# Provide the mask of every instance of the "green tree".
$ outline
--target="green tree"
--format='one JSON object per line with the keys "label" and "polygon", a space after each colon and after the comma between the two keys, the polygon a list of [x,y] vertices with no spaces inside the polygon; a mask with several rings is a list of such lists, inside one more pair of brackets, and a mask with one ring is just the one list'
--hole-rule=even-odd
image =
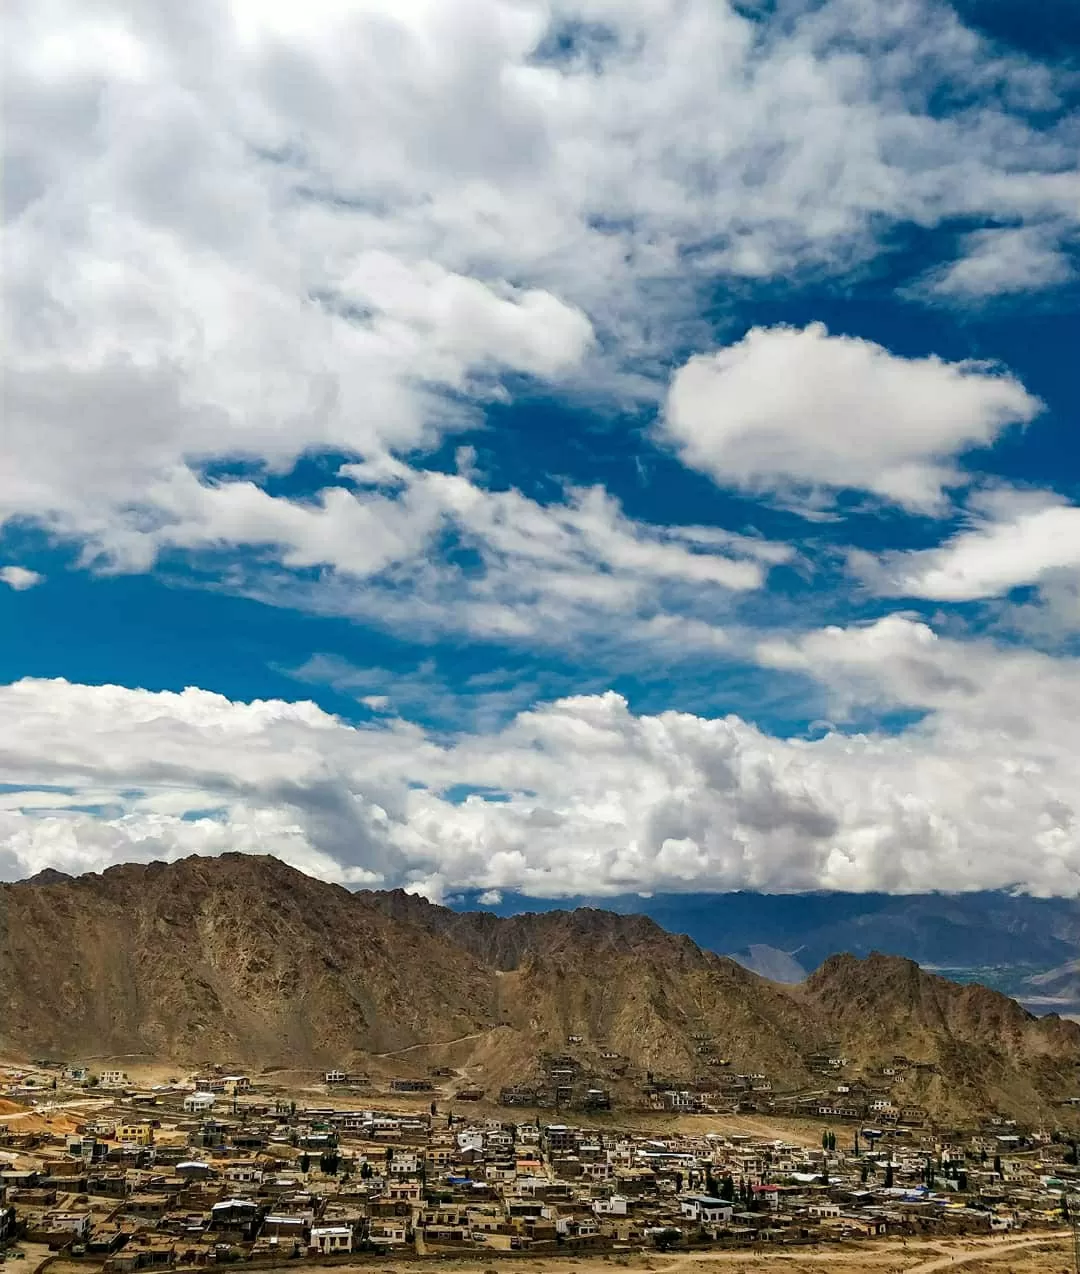
{"label": "green tree", "polygon": [[299,1157],[299,1169],[301,1173],[306,1174],[310,1171],[310,1157],[306,1152]]}
{"label": "green tree", "polygon": [[726,1173],[721,1182],[719,1192],[719,1197],[726,1202],[733,1202],[735,1198],[735,1183],[730,1173]]}
{"label": "green tree", "polygon": [[892,1189],[894,1184],[894,1174],[891,1160],[886,1166],[884,1185],[884,1189]]}

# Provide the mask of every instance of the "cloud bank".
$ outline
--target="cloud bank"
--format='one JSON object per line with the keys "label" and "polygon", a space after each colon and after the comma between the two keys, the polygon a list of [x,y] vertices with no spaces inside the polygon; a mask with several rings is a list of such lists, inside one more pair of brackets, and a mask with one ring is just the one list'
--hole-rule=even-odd
{"label": "cloud bank", "polygon": [[177,694],[26,680],[0,690],[4,770],[23,790],[2,795],[3,875],[26,875],[46,864],[70,870],[98,868],[111,862],[233,849],[272,852],[311,872],[355,883],[405,885],[436,897],[459,888],[514,889],[536,895],[748,888],[919,891],[1017,886],[1033,892],[1073,894],[1080,890],[1080,664],[1075,660],[939,638],[923,624],[896,615],[865,627],[825,630],[760,646],[761,664],[815,676],[828,693],[838,722],[863,707],[909,710],[915,722],[899,733],[831,731],[816,739],[774,737],[735,715],[712,719],[676,712],[637,716],[617,693],[570,697],[520,713],[502,730],[438,739],[399,719],[363,728],[349,725],[307,702],[237,702],[197,689]]}
{"label": "cloud bank", "polygon": [[[377,540],[361,575],[423,542],[425,513],[357,502],[345,482],[302,509],[263,488],[305,453],[342,453],[373,463],[425,449],[467,424],[516,377],[632,405],[660,401],[672,352],[711,341],[698,317],[703,286],[845,272],[876,255],[890,226],[1008,218],[1020,229],[985,232],[938,283],[939,290],[1011,288],[1039,251],[1043,274],[1078,222],[1075,142],[1054,71],[995,51],[931,0],[882,7],[837,0],[760,22],[721,2],[491,0],[286,4],[249,0],[200,0],[167,10],[59,2],[14,4],[6,116],[8,360],[0,520],[30,521],[84,548],[84,562],[125,570],[148,570],[163,546],[270,546],[286,570],[321,564],[354,575],[360,536]],[[688,461],[734,484],[852,483],[913,508],[939,502],[958,446],[990,441],[1006,421],[1031,419],[1035,404],[1009,377],[890,355],[810,329],[759,335],[683,367],[671,391],[668,424]],[[762,400],[746,381],[791,362],[795,378],[807,377],[807,411],[792,423],[778,385]],[[258,490],[207,475],[237,461],[255,468]],[[839,463],[842,442],[858,441],[866,459]],[[908,408],[882,404],[893,387],[912,395]],[[851,373],[849,391],[829,390],[828,377]]]}

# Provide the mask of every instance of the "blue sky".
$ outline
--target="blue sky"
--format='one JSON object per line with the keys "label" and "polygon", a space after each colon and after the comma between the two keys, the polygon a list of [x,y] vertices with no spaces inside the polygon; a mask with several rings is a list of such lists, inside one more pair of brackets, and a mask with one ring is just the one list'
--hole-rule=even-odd
{"label": "blue sky", "polygon": [[8,114],[9,359],[0,497],[0,877],[229,849],[269,852],[346,883],[545,897],[754,888],[906,891],[999,888],[1072,895],[1080,882],[1080,377],[1080,20],[1071,4],[1047,3],[1038,25],[1012,0],[725,4],[623,0],[283,4],[202,0],[184,11],[17,7]]}

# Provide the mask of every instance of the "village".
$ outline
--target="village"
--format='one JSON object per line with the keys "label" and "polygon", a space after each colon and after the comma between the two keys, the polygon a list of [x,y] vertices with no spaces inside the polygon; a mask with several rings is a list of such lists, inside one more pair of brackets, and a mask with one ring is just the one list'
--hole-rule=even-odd
{"label": "village", "polygon": [[335,1263],[393,1254],[418,1258],[474,1253],[496,1256],[798,1246],[912,1236],[980,1235],[1060,1229],[1080,1178],[1075,1144],[1054,1133],[994,1119],[979,1129],[955,1130],[843,1118],[845,1094],[833,1095],[815,1122],[755,1115],[752,1131],[739,1117],[674,1114],[693,1104],[688,1090],[651,1086],[651,1114],[617,1117],[604,1090],[585,1088],[574,1097],[575,1111],[525,1107],[525,1089],[501,1089],[498,1106],[474,1086],[454,1086],[445,1072],[391,1079],[376,1093],[367,1079],[334,1069],[294,1085],[220,1065],[151,1085],[135,1083],[124,1070],[42,1062],[0,1070],[0,1250],[26,1272],[61,1261],[57,1274],[188,1267],[238,1261],[272,1265],[286,1259]]}

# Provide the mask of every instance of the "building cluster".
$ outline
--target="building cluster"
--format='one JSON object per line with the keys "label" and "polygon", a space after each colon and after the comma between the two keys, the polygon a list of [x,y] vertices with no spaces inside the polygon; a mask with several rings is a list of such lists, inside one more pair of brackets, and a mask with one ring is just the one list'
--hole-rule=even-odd
{"label": "building cluster", "polygon": [[619,1129],[609,1114],[573,1123],[553,1121],[542,1112],[481,1116],[481,1108],[418,1098],[412,1111],[303,1106],[251,1083],[245,1075],[214,1073],[148,1092],[134,1091],[115,1075],[115,1088],[71,1128],[51,1130],[44,1114],[29,1131],[16,1120],[0,1126],[0,1243],[35,1241],[108,1271],[194,1266],[226,1260],[330,1259],[399,1249],[422,1255],[458,1251],[547,1253],[714,1244],[793,1244],[900,1234],[974,1232],[1061,1222],[1062,1201],[1079,1175],[1074,1145],[997,1123],[972,1136],[877,1125],[823,1129],[821,1146],[721,1133],[635,1132]]}

